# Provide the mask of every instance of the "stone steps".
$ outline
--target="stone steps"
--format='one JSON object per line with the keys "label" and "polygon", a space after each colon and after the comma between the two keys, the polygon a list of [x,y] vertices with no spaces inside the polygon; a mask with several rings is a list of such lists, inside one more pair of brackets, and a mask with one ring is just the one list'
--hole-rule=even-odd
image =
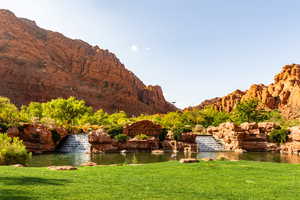
{"label": "stone steps", "polygon": [[198,146],[198,151],[201,152],[213,152],[224,151],[224,146],[220,143],[212,136],[209,136],[205,135],[203,136],[197,136],[196,138],[196,142]]}
{"label": "stone steps", "polygon": [[71,135],[67,136],[66,140],[65,141],[62,145],[58,150],[58,152],[67,153],[74,153],[85,152],[89,152],[90,150],[91,145],[90,144],[88,141],[88,135],[86,134],[80,134],[76,135]]}

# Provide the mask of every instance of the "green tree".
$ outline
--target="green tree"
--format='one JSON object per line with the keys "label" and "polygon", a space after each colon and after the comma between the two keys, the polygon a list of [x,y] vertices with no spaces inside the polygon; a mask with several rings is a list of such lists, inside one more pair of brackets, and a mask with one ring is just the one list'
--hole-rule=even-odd
{"label": "green tree", "polygon": [[232,116],[233,121],[239,124],[245,122],[258,122],[263,121],[268,119],[268,113],[264,110],[258,108],[259,104],[259,101],[255,99],[250,99],[239,103],[237,105],[233,112],[233,118]]}
{"label": "green tree", "polygon": [[0,128],[1,126],[4,130],[8,128],[8,127],[15,126],[19,123],[19,111],[17,107],[13,104],[11,103],[10,99],[9,99],[5,97],[0,97]]}
{"label": "green tree", "polygon": [[31,102],[28,106],[24,105],[21,108],[20,112],[20,116],[23,121],[28,121],[26,122],[32,121],[35,117],[38,120],[42,119],[43,115],[42,103],[35,102]]}
{"label": "green tree", "polygon": [[81,100],[77,100],[75,97],[71,97],[67,99],[60,98],[52,100],[49,102],[42,104],[43,113],[43,117],[51,118],[55,120],[57,124],[64,125],[78,125],[79,119],[85,115],[93,113],[92,112],[92,108],[88,106],[86,106],[85,101]]}

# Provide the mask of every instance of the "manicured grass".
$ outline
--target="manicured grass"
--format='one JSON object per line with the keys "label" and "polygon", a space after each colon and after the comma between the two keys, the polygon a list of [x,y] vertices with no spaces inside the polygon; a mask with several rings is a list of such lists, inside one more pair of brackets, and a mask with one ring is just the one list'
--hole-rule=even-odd
{"label": "manicured grass", "polygon": [[0,168],[0,200],[51,200],[55,199],[60,200],[101,200],[116,199],[120,200],[129,199],[155,199],[172,200],[176,199],[192,200],[211,199],[215,200],[222,199],[239,199],[244,200],[251,199],[255,200],[272,199],[300,199],[300,165],[292,164],[267,163],[246,161],[232,162],[219,161],[209,162],[203,162],[192,164],[183,164],[173,161],[171,162],[159,163],[136,166],[126,166],[82,167],[76,171],[51,171],[46,168],[17,168],[6,166]]}

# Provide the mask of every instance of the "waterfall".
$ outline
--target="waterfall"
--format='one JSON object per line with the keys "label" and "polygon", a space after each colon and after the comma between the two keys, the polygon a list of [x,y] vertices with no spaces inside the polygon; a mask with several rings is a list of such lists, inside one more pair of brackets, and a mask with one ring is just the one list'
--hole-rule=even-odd
{"label": "waterfall", "polygon": [[213,152],[224,151],[224,149],[223,145],[218,142],[213,136],[209,135],[205,135],[201,136],[197,136],[196,138],[196,142],[198,146],[198,151],[201,152]]}
{"label": "waterfall", "polygon": [[73,153],[86,152],[90,152],[90,148],[91,146],[89,142],[88,141],[88,135],[86,134],[77,134],[75,135],[69,135],[63,142],[58,150],[58,152],[67,153]]}

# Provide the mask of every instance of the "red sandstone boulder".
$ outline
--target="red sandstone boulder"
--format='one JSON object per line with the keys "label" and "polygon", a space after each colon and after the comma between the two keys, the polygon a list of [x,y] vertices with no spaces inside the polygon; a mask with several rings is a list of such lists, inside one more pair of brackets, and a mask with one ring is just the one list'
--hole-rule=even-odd
{"label": "red sandstone boulder", "polygon": [[192,133],[194,132],[188,132],[186,133],[182,133],[180,139],[180,141],[190,143],[195,143],[195,142],[197,135],[197,134]]}
{"label": "red sandstone boulder", "polygon": [[79,166],[97,166],[97,163],[91,162],[85,162],[87,163],[83,163]]}
{"label": "red sandstone boulder", "polygon": [[200,161],[198,160],[193,158],[189,158],[187,159],[180,159],[180,161],[178,162],[183,163],[195,163]]}
{"label": "red sandstone boulder", "polygon": [[7,132],[8,136],[13,137],[19,137],[23,142],[26,147],[26,149],[30,152],[36,153],[51,152],[55,151],[56,146],[57,146],[62,139],[67,136],[67,132],[65,129],[61,128],[50,129],[47,127],[43,125],[39,124],[23,124],[22,127],[18,128],[10,128]]}
{"label": "red sandstone boulder", "polygon": [[250,123],[248,122],[244,122],[246,123],[242,123],[240,126],[242,130],[246,130],[247,131],[255,129],[258,129],[258,124],[255,122]]}
{"label": "red sandstone boulder", "polygon": [[158,137],[161,133],[162,132],[162,128],[160,125],[156,124],[155,125],[152,121],[146,120],[142,120],[127,126],[127,127],[124,128],[123,133],[131,137],[135,137],[137,135],[144,134],[148,136],[154,136]]}
{"label": "red sandstone boulder", "polygon": [[300,142],[300,126],[295,126],[297,127],[292,127],[288,130],[292,133],[289,135],[289,138],[293,141],[295,141]]}
{"label": "red sandstone boulder", "polygon": [[88,134],[89,142],[89,143],[94,144],[109,144],[113,143],[113,140],[109,134],[107,133],[102,129],[98,129],[98,130],[93,131]]}
{"label": "red sandstone boulder", "polygon": [[48,169],[53,170],[58,170],[59,171],[64,170],[62,171],[69,170],[77,170],[77,168],[73,166],[49,166]]}
{"label": "red sandstone boulder", "polygon": [[147,150],[158,149],[159,147],[159,140],[154,138],[150,138],[146,140],[139,140],[135,138],[128,140],[125,144],[124,149],[133,150]]}

